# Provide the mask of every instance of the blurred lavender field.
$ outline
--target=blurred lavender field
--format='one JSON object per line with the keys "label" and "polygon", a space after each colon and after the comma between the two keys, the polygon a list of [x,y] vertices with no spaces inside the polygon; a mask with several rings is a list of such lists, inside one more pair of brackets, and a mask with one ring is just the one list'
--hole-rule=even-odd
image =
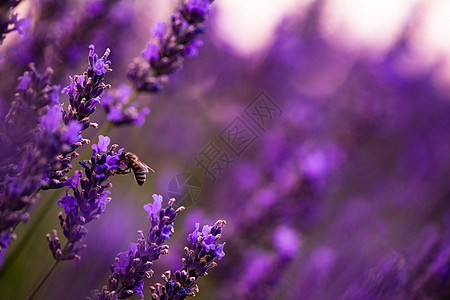
{"label": "blurred lavender field", "polygon": [[[222,22],[224,7],[216,0],[211,6],[197,56],[188,54],[181,71],[157,79],[155,85],[162,84],[160,93],[141,93],[132,105],[133,113],[145,109],[134,124],[114,124],[108,134],[112,142],[136,154],[156,172],[148,172],[145,184],[139,187],[132,176],[111,176],[111,201],[99,220],[88,224],[89,233],[83,240],[88,247],[81,251],[81,260],[60,263],[34,299],[83,299],[107,283],[110,267],[116,255],[137,239],[137,229],[147,230],[148,224],[143,206],[152,201],[152,194],[178,198],[174,206],[186,206],[174,223],[175,232],[168,242],[170,252],[153,264],[154,275],[145,281],[144,298],[151,299],[152,293],[148,287],[162,281],[161,274],[167,270],[181,269],[187,235],[195,229],[195,223],[214,225],[215,220],[226,219],[222,240],[225,254],[208,276],[198,279],[199,299],[450,299],[450,92],[445,57],[430,63],[417,41],[428,5],[422,3],[412,7],[394,40],[383,48],[366,46],[330,30],[329,0],[312,1],[307,5],[297,3],[291,13],[278,21],[268,43],[257,50],[245,51],[245,40],[240,41],[238,49],[225,41],[223,27],[239,21]],[[107,74],[105,82],[111,84],[91,120],[101,128],[88,128],[82,135],[96,145],[103,126],[112,118],[107,106],[118,93],[131,94],[126,73],[134,58],[140,55],[153,35],[151,29],[158,20],[168,21],[180,2],[103,0],[89,1],[22,0],[20,16],[30,16],[30,23],[22,34],[9,32],[0,47],[0,116],[5,119],[21,76],[32,61],[41,74],[49,65],[54,71],[51,83],[63,87],[70,84],[68,75],[84,73],[89,44],[93,43],[99,56],[109,47],[112,72]],[[54,228],[60,231],[57,200],[66,192],[61,188],[56,199],[52,190],[41,191],[27,223],[16,227],[17,240],[12,241],[5,255],[0,277],[0,299],[25,299],[53,261],[45,235]],[[83,145],[79,151],[85,160],[91,146]],[[72,163],[75,169],[82,169],[76,158]],[[0,159],[13,154],[6,148]],[[60,102],[68,102],[66,95],[60,95]]]}

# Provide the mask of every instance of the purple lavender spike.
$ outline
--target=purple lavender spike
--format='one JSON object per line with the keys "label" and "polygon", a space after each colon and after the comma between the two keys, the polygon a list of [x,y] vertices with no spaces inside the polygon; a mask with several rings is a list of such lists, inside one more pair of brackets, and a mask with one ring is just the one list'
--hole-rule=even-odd
{"label": "purple lavender spike", "polygon": [[20,223],[28,221],[28,210],[38,199],[37,192],[42,185],[49,165],[56,161],[56,157],[65,146],[62,136],[64,132],[59,126],[62,113],[57,100],[57,92],[59,87],[50,85],[50,79],[53,72],[48,68],[45,73],[41,74],[31,65],[31,70],[24,73],[20,80],[15,97],[6,116],[1,122],[0,141],[3,146],[3,150],[0,159],[0,236],[0,251],[3,256],[11,240],[16,237],[12,233],[14,228]]}
{"label": "purple lavender spike", "polygon": [[108,148],[110,140],[109,137],[99,136],[99,143],[92,146],[93,152],[90,161],[83,161],[79,163],[84,167],[84,177],[81,171],[76,171],[74,175],[64,183],[68,186],[66,195],[59,200],[58,205],[65,211],[65,218],[61,212],[59,218],[62,230],[68,242],[68,246],[64,249],[62,249],[56,232],[47,235],[48,242],[53,255],[56,260],[63,260],[80,259],[79,251],[85,247],[80,241],[88,232],[85,225],[94,220],[98,219],[105,211],[107,203],[112,199],[107,196],[111,193],[107,190],[112,185],[107,181],[109,177],[113,175],[115,170],[124,166],[120,157],[124,148],[117,150],[118,146],[114,145]]}
{"label": "purple lavender spike", "polygon": [[185,299],[189,296],[194,296],[199,290],[198,286],[195,284],[199,277],[207,275],[207,271],[217,266],[216,262],[225,256],[223,249],[225,243],[219,244],[218,242],[221,237],[222,229],[226,221],[220,220],[212,226],[205,225],[200,232],[199,223],[196,224],[196,229],[188,236],[188,240],[191,244],[191,249],[185,246],[185,256],[182,260],[183,264],[183,268],[172,273],[168,270],[163,276],[165,284],[158,284],[150,287],[152,293],[152,297],[158,299]]}
{"label": "purple lavender spike", "polygon": [[105,299],[124,299],[136,294],[143,297],[144,278],[150,278],[153,273],[152,267],[153,261],[157,260],[160,256],[168,253],[168,246],[163,244],[171,237],[173,230],[173,223],[178,213],[185,209],[181,207],[175,210],[171,205],[176,201],[172,198],[166,207],[162,209],[162,204],[163,200],[162,196],[153,194],[153,203],[146,204],[144,207],[148,214],[148,219],[150,222],[150,229],[146,238],[142,231],[138,231],[139,237],[137,243],[130,243],[127,251],[121,252],[117,255],[114,262],[111,266],[111,274],[108,281],[108,285],[103,287],[102,291],[96,290],[92,292],[90,299],[94,300]]}
{"label": "purple lavender spike", "polygon": [[153,34],[153,40],[148,43],[146,49],[141,53],[145,60],[137,59],[129,65],[128,78],[133,81],[135,88],[139,91],[152,92],[156,92],[160,91],[167,81],[167,76],[180,69],[183,63],[184,57],[192,57],[197,55],[198,49],[203,43],[196,38],[204,31],[203,24],[210,11],[209,7],[213,1],[209,0],[184,0],[176,13],[172,16],[170,25],[163,22],[158,22],[152,30]]}
{"label": "purple lavender spike", "polygon": [[70,76],[70,85],[62,89],[62,93],[69,95],[69,105],[67,111],[63,111],[62,119],[63,123],[66,127],[66,132],[64,135],[64,140],[67,144],[64,150],[58,157],[58,160],[50,167],[45,179],[46,184],[41,187],[44,189],[55,189],[60,188],[64,185],[64,181],[67,179],[66,174],[70,171],[72,158],[79,156],[75,151],[80,145],[89,143],[89,140],[81,139],[81,132],[90,127],[97,127],[97,124],[89,121],[89,116],[96,111],[96,106],[100,101],[100,97],[105,89],[111,87],[103,82],[106,73],[112,71],[109,67],[111,62],[107,59],[110,53],[109,49],[106,50],[103,56],[99,58],[95,51],[95,47],[91,44],[89,47],[89,52],[88,59],[89,67],[83,75]]}

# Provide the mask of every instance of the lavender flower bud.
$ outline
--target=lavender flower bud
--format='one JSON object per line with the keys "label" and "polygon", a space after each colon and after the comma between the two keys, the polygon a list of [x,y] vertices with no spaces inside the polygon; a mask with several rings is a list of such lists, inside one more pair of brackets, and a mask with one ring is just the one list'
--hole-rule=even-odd
{"label": "lavender flower bud", "polygon": [[137,91],[156,92],[160,91],[167,80],[166,76],[171,74],[178,70],[182,65],[184,57],[195,57],[198,53],[198,49],[203,43],[195,38],[203,32],[202,25],[210,11],[208,6],[214,1],[206,0],[186,0],[172,17],[170,27],[163,22],[158,22],[152,30],[153,34],[153,40],[148,43],[146,49],[141,53],[145,61],[137,59],[129,65],[128,77],[134,84]]}
{"label": "lavender flower bud", "polygon": [[[66,175],[71,169],[71,165],[72,155],[77,148],[82,145],[84,140],[82,138],[80,132],[86,129],[90,126],[96,126],[96,123],[89,122],[89,116],[96,111],[96,104],[100,102],[100,97],[105,89],[110,87],[103,82],[106,73],[112,71],[109,67],[111,63],[107,58],[110,52],[108,48],[100,59],[95,52],[95,45],[90,45],[88,58],[89,66],[86,72],[82,75],[68,76],[72,84],[62,89],[62,93],[68,94],[70,104],[67,111],[62,111],[62,119],[65,126],[65,130],[62,137],[65,144],[62,154],[55,163],[51,165],[44,180],[47,183],[41,188],[46,189],[54,189],[63,187]],[[55,127],[58,121],[56,114],[55,119],[49,118]],[[20,87],[25,85],[27,78],[23,78]]]}
{"label": "lavender flower bud", "polygon": [[145,120],[146,115],[150,114],[150,109],[146,107],[140,110],[138,110],[136,103],[130,101],[130,96],[132,95],[132,91],[130,87],[122,84],[115,90],[107,94],[102,101],[102,105],[105,109],[107,114],[107,119],[111,121],[116,125],[129,124],[135,124],[141,127]]}
{"label": "lavender flower bud", "polygon": [[185,249],[185,257],[182,259],[183,265],[182,271],[178,270],[172,274],[169,270],[163,276],[165,283],[150,287],[152,293],[152,297],[156,299],[185,299],[189,296],[194,296],[199,290],[196,282],[200,276],[207,276],[207,271],[218,265],[216,261],[220,260],[225,254],[223,251],[224,244],[218,244],[225,221],[219,220],[212,226],[205,225],[200,232],[199,227],[199,223],[196,224],[196,229],[188,236],[188,240],[192,245],[190,250],[187,246]]}
{"label": "lavender flower bud", "polygon": [[99,96],[101,96],[104,90],[109,87],[103,80],[106,73],[112,71],[109,67],[111,62],[107,59],[111,51],[108,48],[100,59],[94,51],[95,49],[94,45],[90,45],[89,48],[90,49],[88,58],[89,66],[86,72],[82,75],[71,77],[70,76],[71,84],[65,88],[64,88],[62,92],[68,94],[70,103],[69,111],[64,116],[64,120],[66,124],[75,119],[79,121],[83,121],[84,129],[89,126],[88,118],[95,110],[95,104],[99,102]]}
{"label": "lavender flower bud", "polygon": [[150,224],[149,232],[146,239],[142,231],[138,231],[139,237],[137,243],[130,243],[127,251],[121,252],[117,255],[114,262],[111,266],[111,274],[108,281],[108,286],[101,291],[96,290],[92,292],[90,299],[124,299],[136,294],[143,298],[143,291],[144,283],[143,279],[151,277],[153,273],[151,269],[154,260],[159,259],[160,255],[168,253],[168,246],[162,244],[172,235],[173,229],[173,223],[177,215],[183,208],[175,210],[171,205],[175,202],[171,200],[166,208],[162,208],[162,196],[153,194],[153,203],[146,204],[143,208],[147,211]]}
{"label": "lavender flower bud", "polygon": [[18,224],[28,219],[27,209],[38,200],[37,190],[41,187],[49,165],[54,163],[63,146],[61,133],[58,129],[61,112],[58,104],[57,95],[58,87],[50,85],[50,80],[53,70],[47,69],[45,73],[41,74],[35,69],[34,65],[30,65],[31,70],[24,73],[17,88],[17,92],[8,112],[2,122],[0,138],[3,148],[0,158],[0,216],[0,253],[4,254],[11,240],[13,228]]}
{"label": "lavender flower bud", "polygon": [[[98,219],[101,214],[105,212],[106,204],[111,200],[108,196],[110,193],[107,189],[111,187],[110,183],[106,180],[120,167],[124,166],[119,157],[123,153],[123,148],[116,152],[117,145],[113,145],[108,149],[110,138],[99,135],[99,144],[92,145],[93,153],[89,162],[85,160],[79,163],[84,167],[84,177],[81,171],[76,171],[74,175],[64,183],[68,188],[65,196],[58,201],[58,205],[64,210],[65,216],[59,215],[60,222],[64,235],[68,241],[68,246],[62,250],[60,244],[56,242],[55,237],[49,239],[49,245],[55,259],[60,260],[68,260],[80,257],[78,253],[85,245],[79,246],[81,240],[88,232],[85,225],[93,220]],[[72,191],[72,195],[69,195],[69,191]]]}
{"label": "lavender flower bud", "polygon": [[274,244],[281,256],[284,256],[289,258],[294,256],[297,252],[300,245],[300,242],[294,230],[288,227],[284,226],[279,226],[276,230],[274,234]]}

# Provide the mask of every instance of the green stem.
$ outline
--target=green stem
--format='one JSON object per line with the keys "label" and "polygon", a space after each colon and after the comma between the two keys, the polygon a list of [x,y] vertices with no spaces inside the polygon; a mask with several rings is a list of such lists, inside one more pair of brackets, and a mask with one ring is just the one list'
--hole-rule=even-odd
{"label": "green stem", "polygon": [[[102,135],[104,136],[108,135],[114,124],[110,121],[107,121],[107,123],[101,127],[100,131],[98,135]],[[80,154],[80,161],[87,160],[88,160],[91,154],[89,153],[91,152],[86,150],[88,149],[86,146]]]}
{"label": "green stem", "polygon": [[[40,189],[40,188],[36,190],[35,190],[29,198],[31,202],[32,197],[33,198],[39,193]],[[31,207],[31,203],[27,205],[23,210],[23,212],[28,212],[29,208]],[[14,231],[21,222],[17,222],[14,226],[12,232],[14,232]]]}
{"label": "green stem", "polygon": [[125,108],[135,100],[139,96],[140,92],[138,90],[134,89],[133,90],[131,94],[127,100],[125,102],[125,106],[124,106]]}
{"label": "green stem", "polygon": [[[33,222],[32,226],[29,226],[29,230],[26,231],[24,237],[21,237],[21,241],[17,246],[15,251],[11,255],[5,262],[2,267],[0,271],[0,279],[4,273],[12,263],[14,263],[21,254],[26,247],[31,238],[35,233],[37,229],[44,220],[46,220],[47,216],[50,211],[50,209],[57,199],[59,194],[59,190],[55,190],[55,191],[50,197],[45,204],[44,208],[40,210],[38,215],[32,217]],[[113,123],[109,121],[101,128],[101,132],[98,134],[107,135],[112,128]],[[85,156],[87,156],[89,152],[87,151],[83,151]],[[27,211],[29,209],[30,205],[29,204],[26,208]],[[39,191],[38,189],[33,195],[37,194]],[[18,224],[16,224],[15,229]]]}
{"label": "green stem", "polygon": [[[51,267],[50,268],[35,287],[31,293],[27,298],[27,300],[31,300],[36,294],[57,266],[59,262],[59,260],[55,260]],[[67,248],[69,244],[67,241],[66,242],[62,251],[64,253]]]}
{"label": "green stem", "polygon": [[46,201],[45,205],[38,211],[38,215],[34,216],[31,219],[28,229],[21,238],[17,245],[15,245],[14,251],[9,251],[10,255],[4,262],[3,266],[0,270],[0,279],[2,278],[9,266],[16,262],[20,256],[27,247],[27,245],[35,234],[38,229],[40,225],[44,220],[50,211],[52,206],[55,202],[55,200],[59,197],[60,191],[56,190]]}
{"label": "green stem", "polygon": [[39,283],[36,286],[31,293],[27,298],[27,300],[31,300],[33,298],[44,283],[56,267],[59,262],[60,261],[56,260],[55,261],[45,275],[41,279]]}
{"label": "green stem", "polygon": [[[4,263],[0,269],[0,279],[2,278],[8,268],[18,259],[25,249],[31,238],[35,233],[40,224],[46,219],[50,209],[57,199],[59,194],[59,190],[55,190],[53,194],[47,200],[44,207],[39,211],[38,215],[33,217],[28,230],[25,233],[23,237],[21,237],[20,241],[16,246],[15,252],[11,252],[10,256],[6,259],[5,259]],[[110,121],[107,121],[107,123],[103,125],[100,131],[99,135],[108,135],[114,124]],[[130,96],[126,101],[127,105],[133,102],[140,94],[138,90],[134,90]],[[83,151],[80,157],[84,158],[79,160],[88,159],[88,151]],[[33,193],[34,196],[40,191],[38,190]],[[29,204],[26,208],[27,211],[29,209],[30,205]],[[16,224],[15,229],[18,224]]]}
{"label": "green stem", "polygon": [[[108,135],[114,125],[114,123],[108,120],[106,124],[102,126],[98,135],[102,135],[104,136]],[[126,100],[123,108],[125,108],[133,102],[138,97],[140,93],[137,89],[133,89],[133,91],[127,100]],[[80,161],[84,160],[88,160],[89,156],[87,151],[83,151],[80,155]]]}
{"label": "green stem", "polygon": [[112,128],[113,127],[113,123],[111,121],[107,121],[107,122],[101,129],[99,135],[104,135],[104,136],[108,134]]}

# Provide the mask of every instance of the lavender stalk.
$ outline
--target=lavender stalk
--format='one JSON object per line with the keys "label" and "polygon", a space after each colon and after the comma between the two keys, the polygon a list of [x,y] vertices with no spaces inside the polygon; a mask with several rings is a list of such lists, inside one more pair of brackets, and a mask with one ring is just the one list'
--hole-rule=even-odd
{"label": "lavender stalk", "polygon": [[150,112],[149,108],[144,108],[140,111],[134,102],[140,92],[146,92],[153,93],[161,91],[164,86],[168,81],[168,76],[172,74],[181,68],[186,57],[191,58],[198,55],[198,48],[204,43],[197,38],[204,32],[204,23],[210,11],[209,7],[214,0],[184,0],[178,9],[171,18],[170,24],[160,21],[152,28],[153,36],[152,41],[148,42],[146,49],[142,53],[142,57],[136,59],[129,65],[128,78],[132,81],[133,89],[125,85],[120,86],[114,93],[110,93],[102,104],[107,112],[107,118],[116,125],[129,124],[134,124],[141,126],[144,122],[145,118]]}
{"label": "lavender stalk", "polygon": [[[95,112],[96,106],[100,101],[100,97],[103,93],[105,89],[110,88],[110,85],[103,82],[106,73],[113,71],[109,68],[112,63],[107,59],[110,53],[108,48],[101,58],[95,52],[95,47],[91,44],[88,58],[89,66],[87,70],[81,75],[76,75],[70,78],[71,84],[63,89],[61,93],[66,93],[69,97],[69,103],[67,111],[63,111],[62,119],[65,126],[74,130],[82,131],[88,128],[89,126],[97,128],[98,125],[89,121],[89,116]],[[56,163],[52,164],[47,173],[45,180],[46,184],[41,188],[46,189],[54,189],[62,187],[67,179],[66,174],[70,171],[72,167],[70,163],[74,157],[79,157],[75,151],[80,145],[89,143],[89,140],[83,139],[74,139],[67,150],[59,155]]]}
{"label": "lavender stalk", "polygon": [[49,165],[54,162],[58,153],[66,146],[64,137],[73,135],[70,129],[62,129],[58,127],[61,117],[58,98],[58,87],[50,85],[50,80],[52,73],[52,69],[47,69],[45,73],[41,74],[31,65],[31,70],[24,73],[16,90],[15,99],[12,103],[10,108],[1,125],[0,141],[4,147],[0,160],[0,254],[0,264],[8,246],[11,240],[15,238],[13,231],[17,224],[28,221],[28,208],[34,204],[38,198],[37,190],[42,186],[42,179]]}
{"label": "lavender stalk", "polygon": [[182,260],[183,264],[183,268],[172,273],[168,271],[162,276],[165,282],[164,284],[160,284],[150,287],[153,299],[170,300],[174,299],[179,300],[185,299],[189,296],[195,296],[199,289],[196,283],[200,276],[207,276],[207,271],[217,266],[216,261],[220,260],[225,254],[223,250],[225,243],[219,245],[218,242],[221,237],[222,228],[227,223],[223,220],[219,220],[212,226],[205,225],[201,231],[199,229],[199,223],[196,224],[196,229],[189,235],[188,240],[191,244],[191,249],[185,246],[185,256]]}
{"label": "lavender stalk", "polygon": [[160,256],[168,253],[168,246],[163,244],[171,237],[174,230],[173,223],[178,213],[185,209],[181,207],[175,210],[172,206],[175,200],[171,199],[166,208],[162,208],[163,196],[153,194],[153,204],[148,204],[143,207],[148,213],[148,218],[151,223],[147,237],[145,237],[142,231],[138,231],[139,237],[137,243],[130,243],[127,251],[121,252],[117,255],[114,262],[111,266],[111,274],[108,280],[108,285],[103,287],[102,291],[97,290],[93,291],[90,299],[124,299],[136,294],[143,298],[144,278],[150,278],[153,273],[152,267],[153,261],[157,260]]}
{"label": "lavender stalk", "polygon": [[[105,212],[106,204],[112,199],[107,195],[111,193],[107,190],[112,186],[108,181],[108,178],[113,175],[117,169],[124,166],[120,158],[124,148],[117,150],[118,146],[113,144],[108,150],[110,141],[109,137],[99,136],[99,143],[92,145],[93,153],[90,161],[84,161],[80,162],[84,169],[84,177],[81,171],[77,171],[70,179],[66,181],[65,185],[69,186],[65,196],[58,201],[58,205],[65,210],[65,218],[61,212],[59,218],[63,233],[67,240],[67,245],[62,247],[55,229],[51,234],[46,235],[52,254],[57,261],[64,260],[80,259],[79,251],[87,246],[83,244],[80,244],[82,239],[88,232],[85,225],[94,220],[99,218],[101,214]],[[73,192],[69,196],[69,190]]]}
{"label": "lavender stalk", "polygon": [[[185,57],[195,57],[198,53],[198,47],[202,45],[201,41],[197,39],[198,35],[204,32],[203,24],[209,12],[209,5],[214,1],[206,0],[185,0],[171,19],[170,27],[163,22],[158,22],[153,29],[153,41],[149,42],[142,55],[145,60],[137,59],[129,65],[128,78],[133,81],[135,88],[139,91],[152,92],[156,92],[160,91],[167,81],[167,76],[181,68],[183,61]],[[166,26],[168,29],[166,33]]]}

